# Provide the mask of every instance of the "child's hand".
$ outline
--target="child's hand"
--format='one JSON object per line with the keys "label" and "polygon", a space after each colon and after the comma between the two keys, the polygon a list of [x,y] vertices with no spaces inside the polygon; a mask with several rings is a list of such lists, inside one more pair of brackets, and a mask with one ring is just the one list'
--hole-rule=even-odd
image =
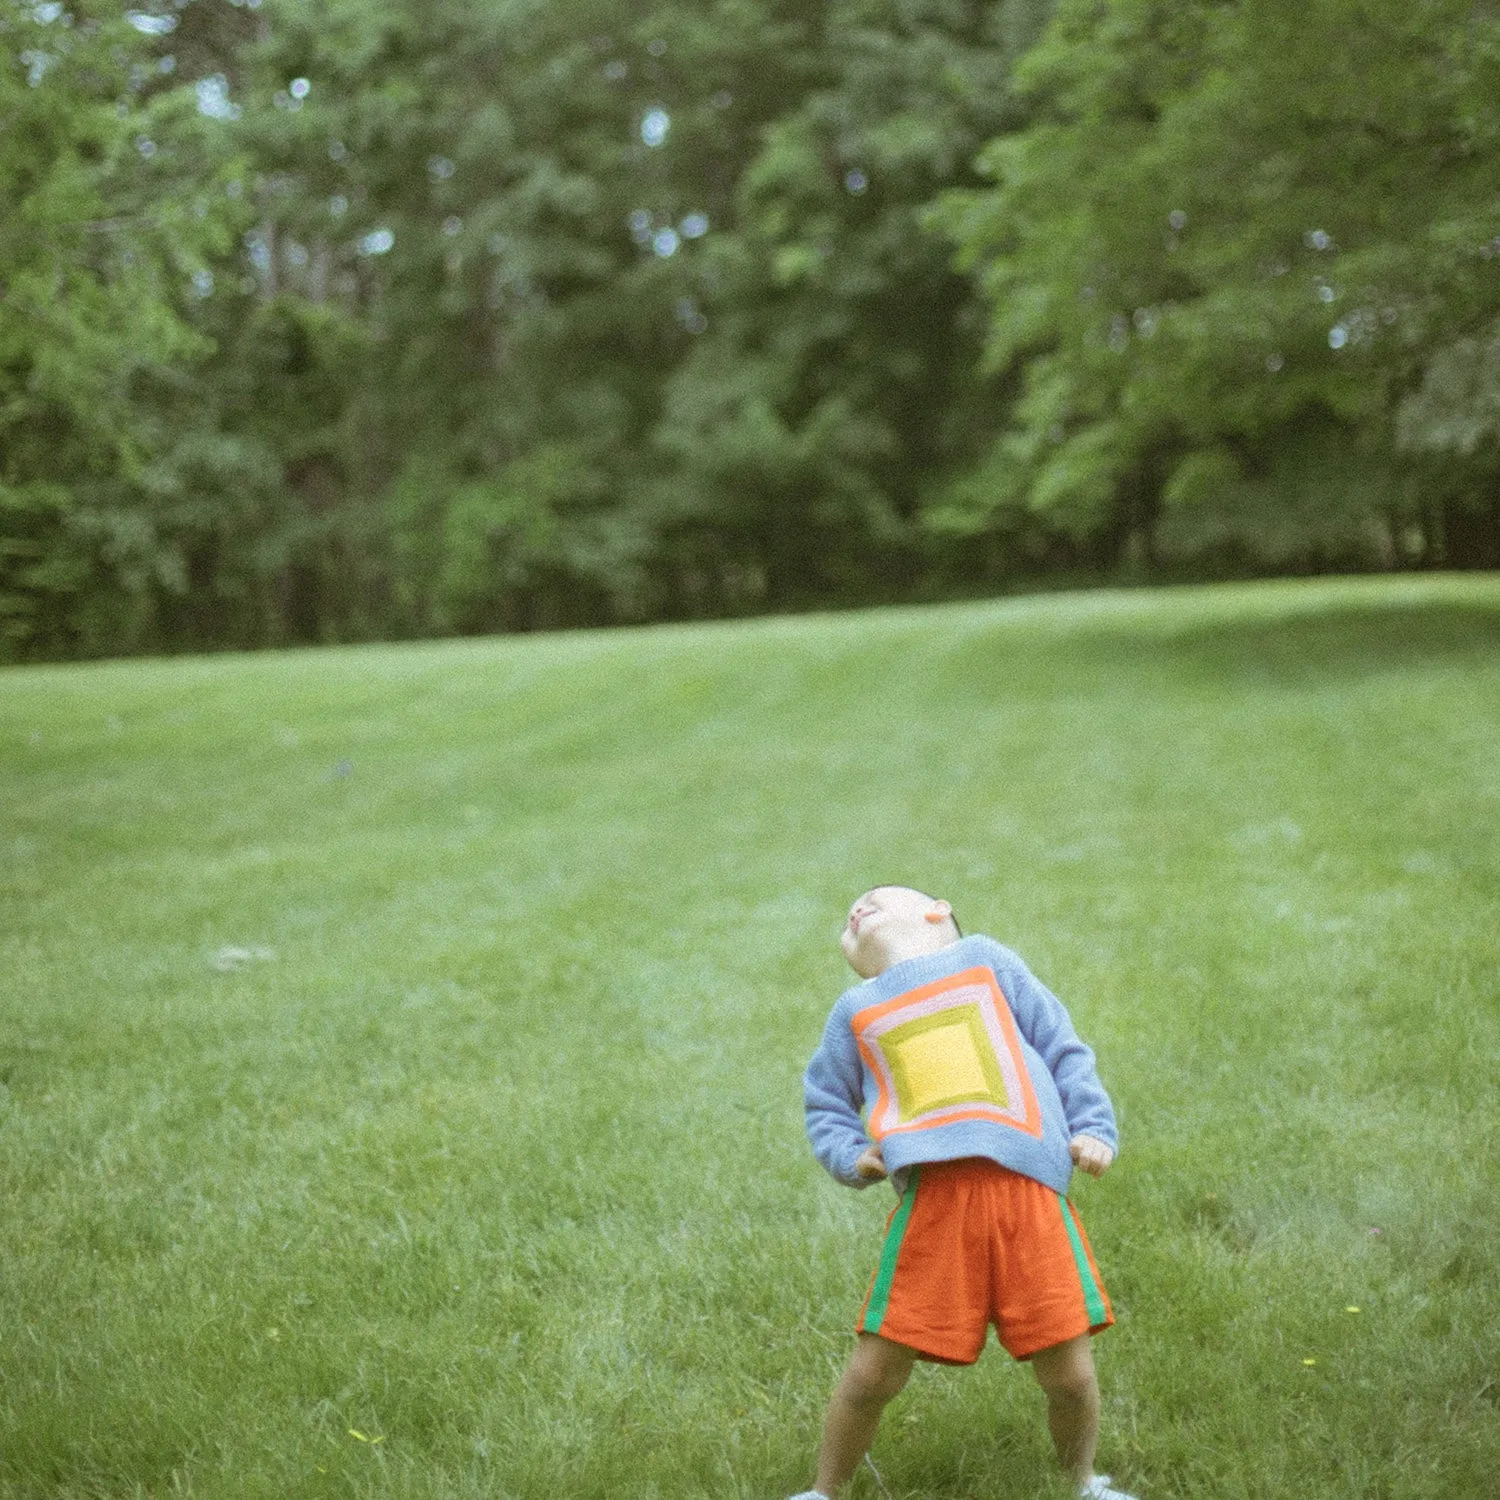
{"label": "child's hand", "polygon": [[885,1179],[888,1175],[879,1144],[872,1144],[861,1153],[854,1166],[855,1173],[861,1180],[873,1182]]}
{"label": "child's hand", "polygon": [[1070,1153],[1073,1161],[1079,1169],[1097,1178],[1105,1172],[1114,1158],[1114,1150],[1106,1143],[1088,1134],[1081,1134],[1070,1140]]}

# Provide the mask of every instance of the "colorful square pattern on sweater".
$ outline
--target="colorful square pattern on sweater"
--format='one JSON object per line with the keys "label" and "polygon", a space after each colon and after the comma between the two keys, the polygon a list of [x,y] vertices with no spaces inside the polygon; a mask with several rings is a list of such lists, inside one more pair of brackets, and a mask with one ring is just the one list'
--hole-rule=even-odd
{"label": "colorful square pattern on sweater", "polygon": [[991,969],[977,966],[861,1010],[852,1017],[852,1028],[861,1054],[877,1081],[878,1094],[868,1119],[873,1138],[964,1120],[990,1120],[1040,1138],[1043,1132],[1041,1116],[1012,1013]]}

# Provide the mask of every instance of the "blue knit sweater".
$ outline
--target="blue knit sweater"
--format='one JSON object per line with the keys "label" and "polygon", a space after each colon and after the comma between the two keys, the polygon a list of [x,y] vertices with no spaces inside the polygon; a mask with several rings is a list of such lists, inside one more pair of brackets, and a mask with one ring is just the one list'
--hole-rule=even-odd
{"label": "blue knit sweater", "polygon": [[1097,1076],[1093,1052],[1078,1038],[1065,1008],[1015,953],[985,935],[973,935],[934,953],[901,961],[878,976],[850,988],[837,1000],[804,1078],[807,1132],[816,1158],[838,1181],[854,1186],[869,1185],[854,1174],[855,1161],[874,1138],[899,1190],[907,1169],[921,1163],[983,1156],[1065,1193],[1073,1170],[1068,1143],[1074,1135],[1089,1134],[1117,1147],[1113,1107]]}

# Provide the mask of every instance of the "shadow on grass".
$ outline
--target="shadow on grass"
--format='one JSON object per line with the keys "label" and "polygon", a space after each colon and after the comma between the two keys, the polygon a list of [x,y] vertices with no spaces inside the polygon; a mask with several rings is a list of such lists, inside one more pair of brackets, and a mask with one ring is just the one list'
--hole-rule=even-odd
{"label": "shadow on grass", "polygon": [[[1347,681],[1389,672],[1436,668],[1500,666],[1500,609],[1448,604],[1427,606],[1349,607],[1309,616],[1274,621],[1221,624],[1176,635],[1161,644],[1174,662],[1214,679],[1252,679],[1296,687],[1330,679]],[[1139,657],[1140,642],[1118,641],[1121,654]]]}
{"label": "shadow on grass", "polygon": [[947,688],[1002,676],[1009,689],[1047,694],[1051,684],[1070,697],[1129,682],[1250,684],[1293,689],[1352,682],[1394,672],[1500,667],[1500,608],[1476,603],[1385,604],[1373,600],[1367,604],[1354,601],[1278,618],[1185,620],[1164,612],[1159,621],[1090,619],[1086,628],[1051,638],[1031,638],[1025,651],[998,650],[995,636],[980,637],[949,660]]}

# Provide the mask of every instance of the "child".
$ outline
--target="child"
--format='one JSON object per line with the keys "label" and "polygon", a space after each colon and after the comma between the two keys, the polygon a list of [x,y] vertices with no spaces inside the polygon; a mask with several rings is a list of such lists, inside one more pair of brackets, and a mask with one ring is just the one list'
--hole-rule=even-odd
{"label": "child", "polygon": [[986,936],[963,937],[948,904],[905,886],[880,886],[855,901],[841,939],[842,952],[863,981],[839,997],[804,1079],[807,1130],[816,1158],[838,1181],[859,1188],[890,1176],[900,1196],[857,1327],[859,1340],[827,1410],[815,1487],[794,1500],[832,1500],[866,1454],[884,1407],[904,1387],[916,1358],[969,1365],[978,1358],[991,1321],[1012,1357],[1029,1361],[1046,1396],[1050,1431],[1062,1468],[1090,1500],[1132,1500],[1093,1470],[1100,1407],[1089,1338],[1114,1321],[1078,1215],[1064,1197],[1074,1165],[1096,1177],[1109,1167],[1118,1144],[1113,1109],[1095,1071],[1093,1053],[1079,1039],[1063,1006],[1012,952]]}

